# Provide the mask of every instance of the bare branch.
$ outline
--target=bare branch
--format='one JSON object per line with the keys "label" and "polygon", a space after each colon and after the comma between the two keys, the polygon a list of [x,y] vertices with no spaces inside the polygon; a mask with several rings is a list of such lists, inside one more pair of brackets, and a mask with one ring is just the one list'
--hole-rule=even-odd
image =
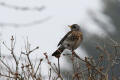
{"label": "bare branch", "polygon": [[15,79],[17,77],[13,77],[6,75],[0,73],[0,76],[7,77],[7,78],[11,78]]}
{"label": "bare branch", "polygon": [[43,23],[47,21],[52,17],[49,16],[44,18],[43,19],[30,22],[26,23],[9,23],[5,22],[7,23],[0,22],[0,27],[12,26],[13,27],[25,27],[23,26],[28,27],[35,25]]}
{"label": "bare branch", "polygon": [[9,66],[2,60],[1,61],[1,57],[0,60],[4,66],[8,69],[11,74],[13,74],[13,73]]}
{"label": "bare branch", "polygon": [[45,9],[45,6],[37,7],[29,8],[31,7],[22,6],[22,7],[14,5],[11,5],[4,2],[0,2],[0,6],[1,6],[12,9],[16,10],[27,11],[36,11],[40,12]]}

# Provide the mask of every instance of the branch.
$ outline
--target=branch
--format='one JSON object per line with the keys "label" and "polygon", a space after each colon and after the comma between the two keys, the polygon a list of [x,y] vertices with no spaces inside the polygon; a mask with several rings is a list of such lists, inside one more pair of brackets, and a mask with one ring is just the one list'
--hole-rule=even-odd
{"label": "branch", "polygon": [[7,77],[7,78],[11,78],[15,79],[17,77],[13,77],[6,75],[0,73],[0,76]]}
{"label": "branch", "polygon": [[26,27],[24,26],[29,27],[35,25],[40,24],[44,22],[49,20],[51,17],[49,16],[43,19],[30,22],[26,23],[9,23],[5,22],[7,23],[0,22],[0,27],[10,26],[15,27]]}
{"label": "branch", "polygon": [[8,69],[11,74],[13,74],[13,73],[9,66],[2,60],[1,61],[1,57],[0,59],[1,63]]}
{"label": "branch", "polygon": [[32,8],[24,6],[22,7],[14,5],[11,5],[4,2],[0,2],[0,6],[1,6],[12,9],[16,10],[27,11],[36,11],[40,12],[45,9],[45,6],[38,7],[34,7]]}

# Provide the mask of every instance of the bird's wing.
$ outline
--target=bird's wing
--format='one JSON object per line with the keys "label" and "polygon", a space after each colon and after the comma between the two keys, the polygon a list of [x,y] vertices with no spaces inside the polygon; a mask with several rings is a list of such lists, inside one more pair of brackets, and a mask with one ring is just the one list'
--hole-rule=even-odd
{"label": "bird's wing", "polygon": [[61,43],[62,45],[62,43],[72,32],[73,31],[69,31],[60,41],[57,46],[59,46]]}

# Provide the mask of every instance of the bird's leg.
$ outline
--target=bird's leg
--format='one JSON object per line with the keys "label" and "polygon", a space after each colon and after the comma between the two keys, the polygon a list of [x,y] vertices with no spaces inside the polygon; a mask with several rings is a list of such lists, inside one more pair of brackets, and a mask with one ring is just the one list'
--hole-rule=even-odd
{"label": "bird's leg", "polygon": [[72,50],[72,54],[73,58],[75,53],[74,50]]}

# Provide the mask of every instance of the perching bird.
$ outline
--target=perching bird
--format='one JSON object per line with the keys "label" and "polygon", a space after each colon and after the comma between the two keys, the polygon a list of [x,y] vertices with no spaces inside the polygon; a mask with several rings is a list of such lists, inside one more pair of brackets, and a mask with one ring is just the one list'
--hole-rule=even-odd
{"label": "perching bird", "polygon": [[71,31],[68,32],[61,40],[58,44],[59,48],[51,55],[54,56],[58,58],[59,58],[62,52],[66,49],[68,49],[72,51],[72,52],[79,47],[79,46],[83,39],[83,36],[79,25],[78,24],[74,24],[67,27],[70,27]]}

